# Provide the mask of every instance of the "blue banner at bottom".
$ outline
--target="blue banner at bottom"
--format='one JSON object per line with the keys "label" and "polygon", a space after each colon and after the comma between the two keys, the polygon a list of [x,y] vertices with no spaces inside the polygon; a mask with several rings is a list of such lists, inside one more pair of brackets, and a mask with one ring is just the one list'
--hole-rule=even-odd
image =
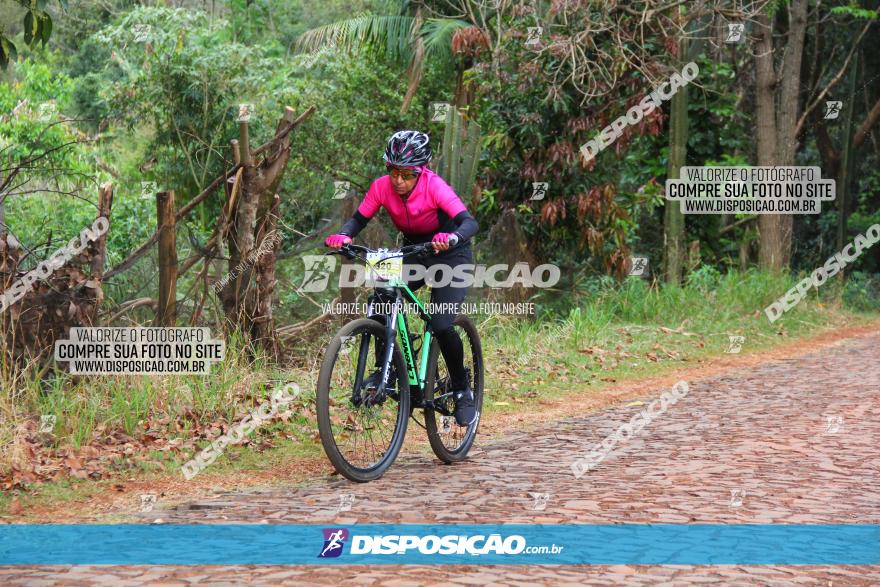
{"label": "blue banner at bottom", "polygon": [[652,525],[394,525],[372,524],[338,526],[322,525],[12,525],[0,526],[0,565],[77,565],[81,564],[172,565],[220,565],[243,564],[279,565],[326,564],[592,564],[753,565],[857,565],[880,564],[880,525]]}

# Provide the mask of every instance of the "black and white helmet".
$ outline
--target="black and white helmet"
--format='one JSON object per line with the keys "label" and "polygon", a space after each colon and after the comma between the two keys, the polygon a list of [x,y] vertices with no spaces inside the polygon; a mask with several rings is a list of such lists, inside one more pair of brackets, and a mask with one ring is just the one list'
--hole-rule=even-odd
{"label": "black and white helmet", "polygon": [[407,166],[418,167],[426,164],[433,158],[428,135],[414,130],[403,130],[395,133],[388,140],[383,159],[388,164],[396,166]]}

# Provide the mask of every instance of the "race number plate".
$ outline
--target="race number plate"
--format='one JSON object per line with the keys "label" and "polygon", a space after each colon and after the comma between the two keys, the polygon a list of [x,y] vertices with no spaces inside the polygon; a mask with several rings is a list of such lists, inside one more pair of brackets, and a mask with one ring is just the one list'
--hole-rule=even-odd
{"label": "race number plate", "polygon": [[377,285],[381,283],[394,282],[401,281],[403,269],[403,259],[399,257],[383,260],[382,259],[390,253],[385,249],[379,249],[376,253],[367,253],[367,260],[369,267],[369,271],[368,280],[370,285]]}

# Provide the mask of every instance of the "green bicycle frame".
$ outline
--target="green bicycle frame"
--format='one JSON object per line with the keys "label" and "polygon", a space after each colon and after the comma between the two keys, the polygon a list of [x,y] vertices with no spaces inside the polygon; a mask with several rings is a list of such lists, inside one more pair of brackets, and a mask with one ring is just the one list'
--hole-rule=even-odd
{"label": "green bicycle frame", "polygon": [[[407,368],[408,379],[410,386],[416,385],[420,389],[424,389],[426,379],[431,340],[431,332],[429,328],[425,329],[424,337],[421,348],[420,364],[416,365],[410,341],[410,334],[408,321],[405,312],[396,311],[396,331],[392,329],[392,341],[400,333],[403,346],[402,350]],[[404,282],[393,282],[389,285],[397,290],[397,302],[402,302],[405,297],[415,304],[420,317],[429,325],[432,318],[427,312],[424,306],[411,289]]]}

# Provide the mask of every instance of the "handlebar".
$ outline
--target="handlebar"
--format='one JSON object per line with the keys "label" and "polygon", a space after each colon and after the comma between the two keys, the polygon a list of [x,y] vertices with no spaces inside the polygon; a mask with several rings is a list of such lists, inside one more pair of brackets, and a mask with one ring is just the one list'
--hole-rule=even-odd
{"label": "handlebar", "polygon": [[[389,250],[389,255],[382,260],[400,257],[406,257],[415,255],[428,253],[434,250],[431,242],[405,246],[399,249]],[[326,254],[340,254],[352,259],[359,259],[366,260],[366,254],[379,252],[379,250],[370,248],[363,246],[349,243],[343,245],[336,251],[331,251]],[[449,241],[450,246],[455,246],[459,241],[458,236],[454,234],[449,237]],[[363,258],[358,254],[363,253]]]}

